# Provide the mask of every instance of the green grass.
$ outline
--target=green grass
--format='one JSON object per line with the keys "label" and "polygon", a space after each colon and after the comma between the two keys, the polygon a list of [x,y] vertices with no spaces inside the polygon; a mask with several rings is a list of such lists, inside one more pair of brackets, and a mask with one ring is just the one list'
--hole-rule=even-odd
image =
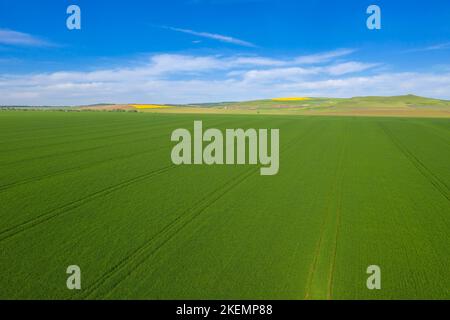
{"label": "green grass", "polygon": [[309,114],[320,114],[329,115],[333,114],[354,115],[359,113],[369,115],[389,115],[416,116],[423,117],[428,115],[432,117],[450,117],[450,101],[428,98],[412,95],[403,95],[405,96],[378,97],[380,96],[364,97],[342,98],[309,98],[308,100],[296,101],[284,101],[262,100],[235,102],[214,103],[194,105],[189,105],[192,107],[199,107],[208,109],[227,110],[230,112],[237,111],[256,111],[267,114],[276,113],[308,115]]}
{"label": "green grass", "polygon": [[[221,115],[174,115],[134,113],[83,112],[79,113],[0,111],[0,298],[55,299],[79,298],[212,299],[315,299],[448,298],[450,285],[450,167],[450,119]],[[280,172],[275,176],[259,176],[259,166],[172,166],[170,158],[170,133],[178,127],[192,128],[193,121],[202,119],[205,127],[230,128],[279,128],[281,137]],[[69,291],[66,287],[66,267],[73,264],[80,265],[82,272],[82,291]],[[380,265],[382,273],[382,290],[369,291],[366,287],[366,268],[371,264]]]}
{"label": "green grass", "polygon": [[394,105],[408,107],[419,106],[433,108],[433,107],[448,108],[450,107],[450,101],[429,98],[412,95],[406,95],[402,96],[372,96],[364,97],[342,98],[308,98],[307,100],[293,101],[261,100],[234,102],[208,103],[189,106],[198,106],[210,108],[212,107],[221,108],[225,107],[248,108],[268,109],[272,108],[276,108],[280,106],[293,107],[328,107],[334,106],[345,107],[356,107],[381,106],[393,108]]}

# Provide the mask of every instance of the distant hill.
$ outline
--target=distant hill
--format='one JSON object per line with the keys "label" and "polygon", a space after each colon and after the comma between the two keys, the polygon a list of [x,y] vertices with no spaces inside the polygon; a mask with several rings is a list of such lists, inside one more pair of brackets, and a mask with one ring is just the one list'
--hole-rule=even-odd
{"label": "distant hill", "polygon": [[335,115],[368,116],[400,116],[423,117],[450,117],[450,101],[423,97],[412,95],[404,95],[402,96],[375,96],[344,98],[291,97],[248,101],[232,102],[206,103],[179,105],[139,105],[133,104],[123,105],[100,105],[86,106],[79,108],[86,110],[119,111],[132,111],[162,113],[191,113],[256,114],[311,115]]}
{"label": "distant hill", "polygon": [[242,109],[314,109],[318,110],[325,109],[350,108],[387,108],[391,109],[396,108],[450,108],[450,101],[428,98],[412,95],[405,95],[403,96],[396,96],[384,97],[372,96],[364,97],[342,98],[284,98],[260,100],[237,102],[226,102],[205,104],[189,105],[191,106],[215,108]]}
{"label": "distant hill", "polygon": [[269,114],[341,115],[396,116],[415,116],[424,117],[428,116],[437,117],[450,117],[450,101],[437,99],[428,98],[412,95],[381,97],[376,96],[345,98],[316,98],[312,97],[290,98],[280,98],[261,100],[234,102],[208,103],[184,105],[162,110],[164,112],[191,112],[212,113],[216,112],[225,113],[246,113]]}
{"label": "distant hill", "polygon": [[[339,115],[362,116],[399,116],[422,117],[450,117],[450,101],[423,97],[412,95],[404,95],[402,96],[375,96],[344,98],[293,97],[267,99],[261,100],[228,102],[175,105],[141,104],[98,104],[86,106],[70,107],[58,107],[68,111],[111,111],[134,112],[173,113],[197,113],[204,114],[211,113],[234,114],[271,114],[294,115]],[[15,108],[22,109],[51,109],[44,107],[12,107],[4,106],[3,109]]]}

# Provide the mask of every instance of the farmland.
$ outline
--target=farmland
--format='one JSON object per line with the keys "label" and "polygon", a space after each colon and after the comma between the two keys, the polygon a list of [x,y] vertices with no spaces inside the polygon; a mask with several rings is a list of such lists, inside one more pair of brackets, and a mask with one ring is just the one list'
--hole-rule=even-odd
{"label": "farmland", "polygon": [[[276,115],[179,114],[116,112],[1,111],[0,120],[0,299],[359,299],[450,298],[450,120],[446,118],[375,117]],[[261,176],[256,166],[173,166],[170,157],[170,133],[177,128],[191,128],[194,120],[201,120],[206,128],[280,128],[280,170],[276,176]],[[81,267],[82,290],[69,291],[66,287],[66,267],[74,264]],[[382,272],[382,290],[368,290],[366,285],[368,265],[379,265]]]}
{"label": "farmland", "polygon": [[401,96],[376,96],[343,98],[288,97],[249,101],[172,105],[138,105],[134,104],[124,105],[96,105],[79,107],[80,110],[122,110],[157,113],[170,113],[177,114],[181,113],[212,114],[248,114],[287,115],[368,116],[432,117],[450,117],[450,101],[423,97],[412,95],[405,95]]}

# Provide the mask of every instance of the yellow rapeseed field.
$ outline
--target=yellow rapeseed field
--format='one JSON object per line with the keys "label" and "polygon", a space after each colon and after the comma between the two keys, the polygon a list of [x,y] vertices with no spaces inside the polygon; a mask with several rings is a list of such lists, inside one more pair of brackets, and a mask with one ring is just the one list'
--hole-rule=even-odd
{"label": "yellow rapeseed field", "polygon": [[169,108],[170,106],[165,105],[161,105],[145,104],[132,104],[131,106],[137,109],[156,109]]}
{"label": "yellow rapeseed field", "polygon": [[273,101],[301,101],[310,100],[310,98],[306,97],[288,97],[284,98],[275,98],[271,100]]}

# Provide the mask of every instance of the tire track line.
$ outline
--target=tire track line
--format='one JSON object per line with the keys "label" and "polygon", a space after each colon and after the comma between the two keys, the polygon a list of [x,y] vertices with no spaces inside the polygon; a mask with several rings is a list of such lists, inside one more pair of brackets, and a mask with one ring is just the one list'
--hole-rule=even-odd
{"label": "tire track line", "polygon": [[320,250],[323,242],[325,226],[326,226],[329,219],[329,215],[328,212],[325,216],[321,225],[321,229],[320,236],[318,241],[314,255],[313,261],[310,267],[310,270],[308,274],[307,283],[304,299],[305,300],[309,299],[312,282],[317,265],[318,258],[320,254]]}
{"label": "tire track line", "polygon": [[415,161],[421,168],[427,172],[430,176],[436,180],[436,182],[440,184],[448,190],[450,190],[449,186],[443,181],[430,169],[418,158],[407,148],[402,144],[400,140],[393,135],[391,131],[386,128],[388,127],[383,127],[390,133],[391,140],[397,141],[397,144],[400,149],[403,149],[401,150],[407,157],[408,155],[412,158],[411,160]]}
{"label": "tire track line", "polygon": [[428,123],[424,123],[420,121],[415,121],[414,123],[428,129],[431,129],[427,132],[429,132],[435,136],[438,137],[449,146],[450,146],[450,139],[447,137],[449,137],[448,132],[445,132],[445,136],[441,135],[441,133],[444,133],[444,129],[443,131],[440,127],[437,127],[434,125]]}
{"label": "tire track line", "polygon": [[[102,135],[93,135],[99,133],[106,134],[109,132],[114,133],[120,130],[127,129],[128,127],[124,128],[118,128],[106,131],[85,132],[81,131],[76,134],[64,135],[59,135],[54,138],[60,139],[64,138],[64,139],[64,141],[50,143],[44,144],[31,144],[33,145],[9,149],[3,149],[2,153],[16,152],[17,151],[38,149],[42,148],[55,147],[55,146],[71,144],[81,142],[92,141],[103,140],[111,138],[135,134],[136,133],[144,132],[146,130],[141,130],[127,131],[122,135],[118,134],[108,135],[110,136]],[[65,139],[71,137],[78,137],[78,139],[73,140],[69,140]],[[31,138],[29,142],[33,142],[35,138]],[[49,138],[45,136],[39,138],[43,139]],[[143,125],[142,128],[146,128]],[[133,128],[131,126],[128,128]],[[7,142],[12,142],[11,140]],[[20,143],[21,141],[17,142]]]}
{"label": "tire track line", "polygon": [[168,135],[157,135],[159,136],[154,136],[127,141],[116,143],[105,144],[98,146],[80,149],[67,151],[66,152],[49,154],[31,158],[27,158],[15,161],[8,162],[0,164],[2,166],[7,166],[14,165],[26,162],[45,159],[58,157],[76,153],[81,153],[98,150],[114,147],[122,145],[130,145],[128,144],[144,141],[149,141],[163,137]]}
{"label": "tire track line", "polygon": [[[307,129],[311,129],[312,125],[310,122],[308,125],[309,126],[305,128],[306,133],[303,132],[297,136],[304,139],[316,132],[321,132],[322,127],[326,126],[323,123],[322,126],[318,127],[316,126],[312,128],[315,130],[309,130]],[[292,147],[298,143],[297,137],[293,139],[288,144],[288,146],[279,154],[281,154],[287,151]],[[325,219],[326,221],[327,216],[325,216],[322,225],[321,229],[323,229],[325,224]],[[322,240],[322,233],[321,236],[319,243],[319,247]]]}
{"label": "tire track line", "polygon": [[[174,124],[170,123],[162,124],[155,126],[149,126],[148,123],[143,123],[136,126],[136,124],[131,124],[121,127],[113,127],[106,130],[84,131],[63,135],[58,135],[56,139],[76,137],[79,139],[71,140],[65,140],[61,142],[54,142],[49,144],[45,144],[37,145],[33,143],[33,145],[10,149],[3,149],[2,152],[6,153],[10,152],[40,148],[44,148],[61,145],[64,145],[68,143],[73,144],[73,143],[91,141],[110,139],[110,138],[131,135],[138,133],[148,132],[149,130],[153,130],[158,129],[158,131],[164,128],[169,128]],[[125,130],[124,134],[105,135],[105,134],[118,132],[118,130],[122,131]],[[53,135],[48,136],[44,136],[43,138],[53,137]],[[28,140],[32,141],[36,138],[28,138]],[[180,122],[175,122],[177,125],[182,123]],[[80,127],[80,130],[83,130],[83,127]],[[136,129],[131,131],[130,129]],[[8,142],[14,142],[9,140]],[[19,143],[23,141],[17,141]]]}
{"label": "tire track line", "polygon": [[[313,207],[317,204],[318,200],[318,198],[316,197],[312,200],[311,207]],[[325,223],[324,224],[326,216],[325,218],[324,216],[324,221],[322,222],[321,229],[324,228],[322,227]],[[310,269],[308,272],[308,276],[307,280],[309,277],[309,273],[310,275],[311,271]],[[304,163],[302,162],[301,161],[298,165],[300,166]],[[316,253],[317,249],[317,247],[315,251]],[[320,129],[316,130],[316,131],[320,131],[318,130]],[[286,288],[287,290],[287,286],[286,284]],[[300,176],[297,177],[300,178]],[[308,283],[308,280],[307,281]]]}
{"label": "tire track line", "polygon": [[22,232],[28,230],[52,219],[66,214],[72,210],[94,200],[105,196],[123,188],[166,172],[177,167],[174,165],[170,165],[147,173],[98,191],[87,196],[53,209],[45,213],[27,221],[4,230],[0,231],[0,242],[1,242]]}
{"label": "tire track line", "polygon": [[[172,165],[156,170],[152,171],[148,173],[131,179],[93,193],[85,197],[53,209],[44,214],[17,225],[4,230],[0,231],[0,242],[9,238],[23,231],[45,222],[51,219],[67,213],[67,212],[79,207],[85,203],[109,194],[117,190],[132,184],[146,179],[149,177],[160,174],[175,168],[179,166]],[[230,121],[226,120],[218,123],[227,123]]]}
{"label": "tire track line", "polygon": [[[238,176],[238,180],[231,179],[225,184],[203,198],[195,205],[186,211],[171,223],[171,226],[168,226],[166,231],[160,231],[160,237],[161,237],[170,232],[172,225],[174,230],[177,226],[176,222],[180,221],[181,226],[173,232],[168,235],[166,239],[164,239],[162,243],[154,249],[140,262],[129,270],[127,274],[116,283],[109,291],[110,292],[117,287],[147,260],[180,232],[184,228],[191,223],[205,211],[218,201],[224,197],[232,190],[259,171],[259,168],[251,168]],[[293,138],[280,153],[281,154],[285,152],[295,145],[298,140]],[[89,299],[101,285],[100,283],[95,290],[94,288],[87,296]],[[183,224],[182,217],[186,217],[187,221]],[[211,200],[208,199],[216,194],[219,194]],[[158,240],[153,238],[150,241],[154,242]],[[189,212],[193,214],[193,216],[189,217]],[[122,269],[127,268],[124,265]],[[133,260],[128,263],[132,264]],[[197,209],[199,211],[193,211]],[[117,271],[117,273],[121,271]],[[115,275],[111,275],[110,277]]]}
{"label": "tire track line", "polygon": [[115,157],[101,160],[70,168],[63,169],[51,173],[38,176],[32,177],[15,182],[3,185],[0,186],[0,193],[8,190],[11,188],[26,184],[27,184],[64,174],[69,173],[75,172],[94,167],[98,165],[103,164],[108,161],[115,161],[127,159],[153,152],[158,152],[164,149],[167,149],[167,146],[164,146],[149,150],[143,152],[139,152],[123,156]]}
{"label": "tire track line", "polygon": [[[226,195],[233,189],[243,182],[258,170],[252,168],[238,175],[238,181],[234,178],[230,179],[224,184],[202,198],[167,225],[147,242],[142,245],[107,272],[100,277],[96,282],[87,289],[83,296],[85,298],[89,298],[106,282],[123,271],[128,272],[114,284],[110,291],[112,291],[155,253],[173,238],[182,230],[215,203]],[[157,240],[163,241],[151,251],[147,252]],[[214,199],[210,200],[211,196]]]}
{"label": "tire track line", "polygon": [[[121,137],[125,136],[134,135],[138,133],[142,133],[156,131],[160,131],[164,129],[170,129],[186,123],[186,120],[177,120],[179,121],[172,122],[156,123],[156,126],[151,126],[152,123],[143,123],[137,124],[130,123],[125,126],[121,127],[114,127],[107,130],[82,132],[83,127],[80,127],[82,136],[87,136],[89,141],[104,140],[109,139],[113,137]],[[60,142],[55,142],[50,144],[38,145],[27,146],[13,149],[2,149],[0,153],[7,153],[13,151],[28,150],[38,148],[45,148],[53,146],[62,145],[69,143],[83,142],[88,139],[83,138],[79,139]],[[60,135],[59,134],[58,139],[63,138],[80,137],[80,133]],[[127,130],[121,134],[108,135],[104,134],[110,133],[114,133],[119,130]],[[229,120],[217,122],[220,124],[230,122]],[[91,135],[93,134],[102,134],[92,137]],[[35,138],[29,138],[31,141]],[[136,129],[130,131],[129,129]]]}
{"label": "tire track line", "polygon": [[347,148],[347,127],[346,127],[343,140],[344,141],[340,156],[339,163],[339,170],[341,174],[340,181],[340,188],[337,189],[338,196],[338,200],[336,216],[336,230],[335,237],[334,246],[330,268],[329,277],[327,299],[332,300],[332,294],[335,269],[339,238],[341,226],[342,197],[342,192],[345,173],[344,160]]}
{"label": "tire track line", "polygon": [[[75,150],[65,151],[67,152],[56,153],[44,155],[37,157],[28,158],[2,163],[0,163],[1,166],[8,166],[31,161],[57,157],[75,153],[85,152],[123,145],[127,145],[133,143],[144,141],[150,141],[164,137],[170,136],[170,132],[162,134],[156,135],[151,135],[147,137],[115,143],[103,144],[92,147]],[[176,127],[185,122],[175,122],[168,125],[160,126],[150,127],[145,130],[140,130],[136,131],[128,132],[124,134],[111,135],[107,137],[95,138],[78,140],[83,142],[87,141],[104,140],[115,137],[121,137],[139,134],[149,132],[149,129],[153,129],[158,128],[158,129]],[[219,125],[230,122],[228,121],[222,121],[218,123]],[[60,144],[67,144],[68,142],[57,143]],[[71,144],[75,141],[70,141]]]}
{"label": "tire track line", "polygon": [[382,128],[385,133],[393,143],[402,153],[430,183],[434,186],[436,190],[440,193],[450,202],[450,192],[449,188],[445,182],[438,177],[424,164],[411,152],[404,146],[402,144],[399,139],[394,136],[390,130],[381,123],[379,123],[380,127]]}
{"label": "tire track line", "polygon": [[[34,129],[30,129],[29,125],[20,129],[23,136],[18,137],[14,134],[7,136],[1,136],[6,140],[13,142],[19,142],[17,143],[26,142],[35,139],[30,137],[30,135],[34,135],[41,134],[42,131],[44,131],[44,137],[49,137],[53,136],[53,130],[63,130],[83,129],[89,132],[94,128],[93,132],[96,132],[96,130],[99,126],[98,123],[88,123],[78,122],[80,123],[70,125],[66,123],[66,124],[60,126],[54,125],[50,128],[48,126],[38,127],[34,127]],[[117,124],[123,124],[123,120],[117,119],[114,121],[110,121],[105,125],[101,125],[99,129],[104,129],[113,128]],[[12,130],[16,129],[16,127],[12,127],[5,130],[9,132]],[[65,134],[64,137],[72,136],[76,136],[76,134]],[[125,125],[124,128],[132,126]],[[23,130],[23,128],[29,129],[30,130]],[[130,122],[130,124],[134,124],[134,122]]]}
{"label": "tire track line", "polygon": [[[339,160],[330,194],[328,201],[326,213],[320,228],[320,234],[319,238],[314,255],[313,261],[311,265],[307,280],[306,290],[304,300],[306,300],[310,298],[312,284],[317,268],[319,258],[322,246],[325,236],[325,230],[332,216],[332,212],[331,208],[332,204],[332,195],[336,193],[338,183],[342,165],[343,156],[345,145],[345,138],[340,150]],[[333,264],[330,270],[334,269]],[[336,242],[335,246],[337,246],[337,237]],[[337,218],[339,218],[339,212]],[[328,287],[331,285],[329,283]]]}
{"label": "tire track line", "polygon": [[[259,170],[259,168],[251,168],[239,175],[237,179],[233,178],[229,180],[223,185],[213,191],[202,198],[167,225],[148,241],[136,249],[128,256],[123,259],[111,269],[105,273],[93,283],[81,297],[88,298],[95,294],[107,281],[118,274],[123,271],[129,270],[124,276],[117,281],[109,291],[110,292],[117,287],[155,253],[173,238],[183,229],[203,213],[207,209],[223,197],[233,189],[242,183]],[[280,153],[281,154],[285,152],[299,141],[293,138]],[[146,252],[158,239],[162,239],[162,243],[155,247],[153,250],[146,254]],[[208,200],[212,197],[214,197],[212,200]],[[183,223],[184,219],[188,221]],[[168,234],[166,239],[163,238]],[[196,213],[195,209],[199,209]]]}

